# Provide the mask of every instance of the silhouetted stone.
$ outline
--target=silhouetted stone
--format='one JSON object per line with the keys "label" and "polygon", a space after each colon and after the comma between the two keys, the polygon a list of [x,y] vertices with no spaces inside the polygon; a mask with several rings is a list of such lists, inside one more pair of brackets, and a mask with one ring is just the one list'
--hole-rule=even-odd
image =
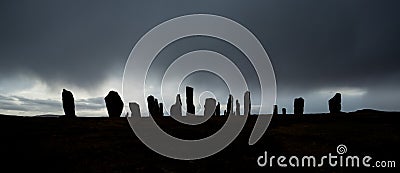
{"label": "silhouetted stone", "polygon": [[304,110],[304,99],[301,97],[297,98],[294,101],[294,114],[301,115],[303,114]]}
{"label": "silhouetted stone", "polygon": [[159,115],[162,116],[164,115],[164,112],[163,103],[159,103]]}
{"label": "silhouetted stone", "polygon": [[154,98],[154,106],[155,110],[154,110],[156,113],[157,115],[159,111],[159,106],[158,99]]}
{"label": "silhouetted stone", "polygon": [[244,95],[244,115],[250,115],[251,113],[251,107],[250,92],[248,91],[246,91]]}
{"label": "silhouetted stone", "polygon": [[286,115],[286,108],[282,108],[282,115]]}
{"label": "silhouetted stone", "polygon": [[63,107],[65,114],[65,116],[70,117],[76,117],[75,112],[75,107],[73,94],[69,91],[65,89],[63,89],[62,94],[62,101]]}
{"label": "silhouetted stone", "polygon": [[135,101],[134,103],[129,103],[129,107],[131,111],[131,116],[134,117],[132,116],[137,116],[141,117],[140,107],[139,104],[138,105]]}
{"label": "silhouetted stone", "polygon": [[229,115],[227,116],[232,115],[233,115],[233,97],[230,93],[228,100],[226,113],[228,113],[225,115]]}
{"label": "silhouetted stone", "polygon": [[240,104],[238,100],[236,100],[236,113],[234,114],[239,115],[240,115]]}
{"label": "silhouetted stone", "polygon": [[194,115],[195,113],[195,107],[193,103],[193,88],[188,86],[186,86],[186,99],[187,111],[187,115]]}
{"label": "silhouetted stone", "polygon": [[107,112],[108,110],[109,117],[120,117],[122,113],[124,104],[121,98],[118,93],[114,91],[110,91],[106,97],[104,99],[106,104]]}
{"label": "silhouetted stone", "polygon": [[151,116],[155,116],[154,107],[154,102],[155,104],[154,98],[155,97],[151,95],[147,97],[147,103],[148,111],[150,115]]}
{"label": "silhouetted stone", "polygon": [[220,102],[218,102],[216,107],[215,110],[214,115],[216,116],[220,116]]}
{"label": "silhouetted stone", "polygon": [[160,110],[158,101],[155,97],[154,99],[154,96],[151,95],[147,97],[148,109],[150,115],[153,116],[159,116],[160,114]]}
{"label": "silhouetted stone", "polygon": [[329,109],[330,113],[340,113],[341,111],[341,95],[340,93],[336,93],[328,102],[329,106]]}
{"label": "silhouetted stone", "polygon": [[180,96],[180,94],[177,94],[175,104],[171,106],[170,111],[171,116],[182,116],[182,110],[181,108],[182,104]]}
{"label": "silhouetted stone", "polygon": [[276,105],[274,105],[273,115],[278,115],[278,106]]}
{"label": "silhouetted stone", "polygon": [[216,106],[216,100],[212,98],[206,98],[204,108],[205,108],[204,111],[204,116],[210,116],[214,114]]}
{"label": "silhouetted stone", "polygon": [[227,112],[228,111],[224,110],[224,116],[227,116]]}

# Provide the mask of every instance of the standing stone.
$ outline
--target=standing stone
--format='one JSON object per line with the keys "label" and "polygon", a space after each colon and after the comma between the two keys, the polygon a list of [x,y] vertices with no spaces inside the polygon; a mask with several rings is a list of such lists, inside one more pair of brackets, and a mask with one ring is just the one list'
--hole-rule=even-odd
{"label": "standing stone", "polygon": [[220,116],[220,102],[218,102],[216,107],[215,110],[214,115],[216,116]]}
{"label": "standing stone", "polygon": [[304,99],[301,97],[297,98],[295,98],[294,103],[294,114],[301,115],[303,115],[304,109]]}
{"label": "standing stone", "polygon": [[232,95],[230,95],[230,110],[229,115],[235,115],[234,112],[234,99]]}
{"label": "standing stone", "polygon": [[150,116],[155,116],[156,114],[154,111],[154,107],[155,101],[154,96],[151,95],[147,97],[148,113],[149,111]]}
{"label": "standing stone", "polygon": [[216,100],[212,98],[206,98],[204,108],[205,108],[204,111],[204,116],[210,116],[214,114],[216,106]]}
{"label": "standing stone", "polygon": [[180,96],[180,94],[177,94],[175,104],[172,105],[170,109],[170,115],[173,116],[182,116],[182,110],[181,108],[182,104]]}
{"label": "standing stone", "polygon": [[237,98],[236,103],[236,115],[240,115],[240,104]]}
{"label": "standing stone", "polygon": [[141,117],[141,114],[139,104],[138,104],[135,102],[131,103],[133,102],[129,103],[129,107],[131,111],[131,116],[134,117],[132,116],[137,116]]}
{"label": "standing stone", "polygon": [[224,110],[224,116],[227,116],[227,112],[228,111]]}
{"label": "standing stone", "polygon": [[195,107],[193,103],[193,88],[188,86],[186,86],[186,99],[187,111],[187,115],[194,115],[195,113]]}
{"label": "standing stone", "polygon": [[278,115],[278,107],[279,106],[275,105],[274,104],[273,115]]}
{"label": "standing stone", "polygon": [[154,96],[151,95],[147,97],[148,107],[149,114],[152,116],[159,116],[160,114],[160,109],[158,101]]}
{"label": "standing stone", "polygon": [[154,112],[156,116],[160,116],[160,109],[158,101],[158,99],[154,99],[154,103],[153,108],[154,109],[153,112]]}
{"label": "standing stone", "polygon": [[63,89],[62,94],[62,101],[63,107],[65,114],[65,116],[70,117],[76,117],[75,112],[75,107],[73,94],[69,91],[65,89]]}
{"label": "standing stone", "polygon": [[163,103],[159,103],[159,115],[162,116],[164,115],[164,112]]}
{"label": "standing stone", "polygon": [[158,99],[155,98],[154,101],[154,106],[153,104],[154,112],[157,114],[159,111],[159,106]]}
{"label": "standing stone", "polygon": [[248,91],[246,91],[244,95],[244,115],[250,115],[251,113],[251,107],[250,92]]}
{"label": "standing stone", "polygon": [[227,108],[226,112],[228,116],[231,115],[233,115],[233,96],[230,94],[228,99]]}
{"label": "standing stone", "polygon": [[286,108],[282,108],[282,115],[286,115]]}
{"label": "standing stone", "polygon": [[329,109],[330,113],[340,113],[341,111],[341,95],[340,93],[336,93],[328,102],[329,106]]}
{"label": "standing stone", "polygon": [[110,91],[106,97],[104,99],[106,104],[107,112],[108,110],[109,117],[120,117],[122,113],[124,104],[121,98],[118,93],[114,91]]}

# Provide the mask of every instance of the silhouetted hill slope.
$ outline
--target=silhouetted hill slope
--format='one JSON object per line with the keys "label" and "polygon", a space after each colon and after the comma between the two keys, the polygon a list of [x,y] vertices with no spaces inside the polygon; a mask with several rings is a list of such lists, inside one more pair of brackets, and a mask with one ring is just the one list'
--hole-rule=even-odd
{"label": "silhouetted hill slope", "polygon": [[50,114],[46,114],[44,115],[37,115],[34,117],[53,117],[57,118],[65,115],[56,115]]}
{"label": "silhouetted hill slope", "polygon": [[[385,113],[389,113],[391,112],[377,110],[373,109],[360,109],[362,110],[358,110],[353,113],[357,113],[370,114],[372,114],[381,113],[379,114]],[[392,112],[395,113],[397,112]]]}

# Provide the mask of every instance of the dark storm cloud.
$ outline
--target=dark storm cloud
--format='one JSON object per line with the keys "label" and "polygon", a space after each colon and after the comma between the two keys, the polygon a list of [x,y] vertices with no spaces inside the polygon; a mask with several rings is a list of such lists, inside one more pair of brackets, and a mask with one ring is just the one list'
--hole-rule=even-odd
{"label": "dark storm cloud", "polygon": [[[337,1],[330,3],[321,1],[311,4],[304,4],[299,2],[285,6],[285,10],[290,11],[292,15],[282,15],[277,23],[271,26],[276,28],[277,30],[270,32],[266,32],[272,39],[264,38],[270,43],[268,47],[277,74],[278,84],[285,85],[297,85],[298,87],[309,88],[323,86],[364,86],[375,85],[394,75],[399,76],[399,69],[397,66],[400,62],[398,58],[400,54],[395,42],[400,41],[400,36],[398,30],[400,23],[396,18],[398,14],[394,1],[376,2],[370,2],[364,1],[357,3],[353,2],[341,2]],[[398,81],[393,83],[384,83],[383,85],[399,85]],[[290,88],[294,86],[287,86]]]}
{"label": "dark storm cloud", "polygon": [[[350,1],[327,0],[323,1],[303,0],[249,1],[200,1],[196,2],[178,1],[149,1],[143,2],[125,1],[0,1],[0,59],[0,81],[4,76],[19,73],[33,73],[50,85],[54,82],[64,81],[86,89],[98,85],[111,75],[117,78],[121,78],[124,64],[133,46],[144,33],[161,22],[184,14],[207,13],[221,15],[232,19],[242,24],[255,34],[268,52],[276,73],[278,88],[278,96],[283,95],[287,99],[292,99],[291,95],[299,95],[323,88],[354,87],[378,93],[400,87],[400,68],[398,68],[400,52],[398,47],[400,39],[399,1],[370,1],[366,0]],[[381,99],[375,104],[385,104]],[[373,86],[378,86],[379,90],[374,90]],[[194,43],[187,47],[196,47]]]}

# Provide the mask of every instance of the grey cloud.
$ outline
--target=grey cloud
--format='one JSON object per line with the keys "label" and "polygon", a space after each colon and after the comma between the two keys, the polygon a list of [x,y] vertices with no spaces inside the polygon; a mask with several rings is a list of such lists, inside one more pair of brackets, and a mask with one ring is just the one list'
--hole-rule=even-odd
{"label": "grey cloud", "polygon": [[[62,103],[60,100],[44,99],[32,99],[19,96],[8,96],[0,95],[0,109],[7,110],[23,111],[46,112],[62,112]],[[103,98],[97,97],[98,98],[79,99],[75,100],[75,104],[77,113],[79,116],[79,111],[88,110],[94,111],[103,109],[105,106]]]}
{"label": "grey cloud", "polygon": [[75,105],[77,110],[81,109],[85,109],[92,110],[105,108],[105,105],[104,98],[100,97],[96,97],[96,98],[83,99],[79,99],[75,101]]}
{"label": "grey cloud", "polygon": [[[378,95],[374,102],[367,105],[391,105],[388,109],[400,109],[383,98],[381,100],[378,93],[389,90],[394,91],[400,87],[400,68],[398,68],[400,53],[398,46],[400,39],[399,1],[382,1],[364,0],[346,1],[336,0],[318,1],[308,0],[300,1],[294,0],[260,1],[251,2],[243,1],[200,1],[196,2],[164,1],[121,1],[117,3],[109,1],[0,1],[0,20],[2,24],[0,30],[0,81],[6,77],[17,73],[24,74],[34,74],[49,85],[59,82],[70,83],[87,90],[97,86],[111,76],[118,78],[122,76],[124,64],[132,48],[142,35],[161,22],[184,14],[203,13],[217,14],[233,19],[248,28],[257,36],[268,52],[276,73],[278,92],[278,97],[283,96],[282,100],[289,100],[296,96],[325,88],[355,87],[367,89],[370,94]],[[187,41],[181,50],[188,50],[202,44]],[[92,108],[101,107],[100,98],[95,103]],[[43,103],[54,107],[56,103],[42,100]],[[219,51],[228,47],[216,45],[215,49]],[[160,66],[153,69],[163,69],[165,64],[160,62]],[[87,107],[86,102],[78,105],[82,108]],[[174,57],[173,49],[170,54],[164,55]],[[374,90],[374,86],[379,86],[379,90]]]}
{"label": "grey cloud", "polygon": [[19,96],[6,96],[0,95],[1,102],[0,107],[0,109],[10,110],[23,111],[36,111],[51,112],[55,111],[60,110],[61,106],[61,102],[59,101],[47,99],[32,99],[26,98]]}

